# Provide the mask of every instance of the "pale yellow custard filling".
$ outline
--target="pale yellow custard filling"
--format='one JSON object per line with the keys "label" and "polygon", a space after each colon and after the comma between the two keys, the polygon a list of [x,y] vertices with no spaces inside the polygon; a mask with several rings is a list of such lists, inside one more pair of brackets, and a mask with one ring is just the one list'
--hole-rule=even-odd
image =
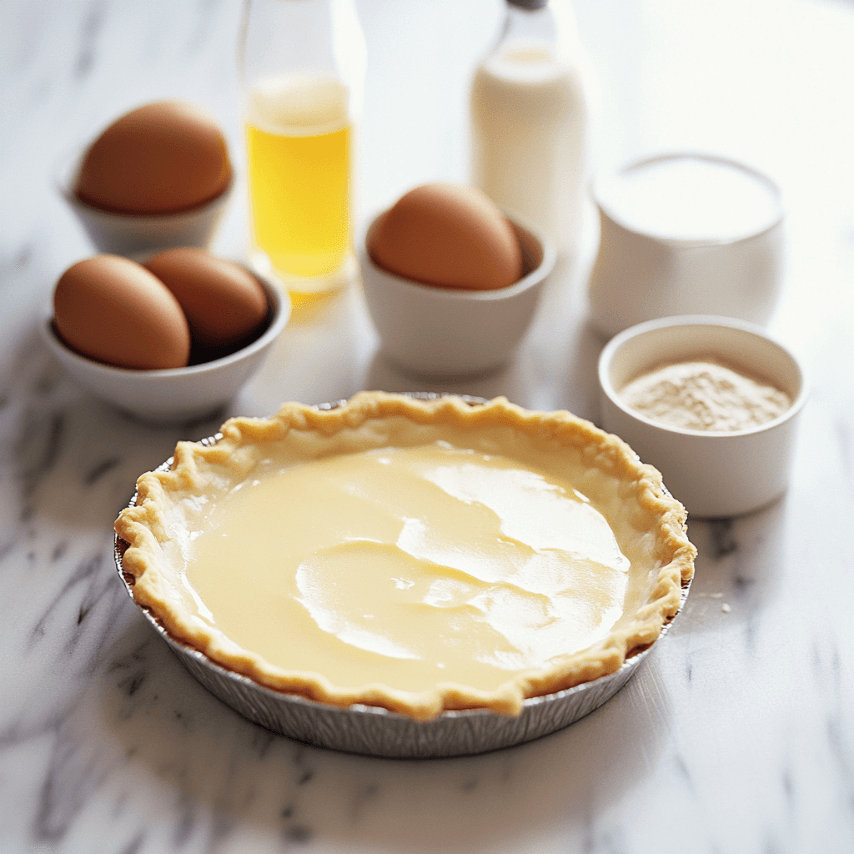
{"label": "pale yellow custard filling", "polygon": [[629,654],[654,642],[680,604],[682,584],[691,579],[696,551],[685,535],[685,509],[664,490],[659,472],[642,464],[624,443],[566,412],[538,413],[516,407],[501,398],[474,407],[454,397],[428,401],[368,391],[329,411],[288,403],[271,419],[230,419],[215,444],[179,442],[171,469],[141,475],[134,504],[121,513],[114,526],[125,547],[122,564],[137,603],[150,611],[172,637],[204,653],[211,660],[270,689],[344,707],[362,702],[425,720],[447,710],[477,708],[518,715],[526,698],[555,692],[617,671]]}
{"label": "pale yellow custard filling", "polygon": [[[283,669],[312,669],[341,686],[356,686],[379,680],[413,693],[430,689],[439,681],[457,682],[481,690],[495,690],[513,673],[544,666],[554,658],[583,649],[607,634],[622,613],[629,565],[605,519],[569,482],[520,467],[509,458],[436,444],[411,448],[388,448],[320,459],[240,484],[220,501],[211,527],[189,545],[186,579],[198,596],[200,613],[233,641]],[[270,531],[279,532],[273,547],[264,534]]]}

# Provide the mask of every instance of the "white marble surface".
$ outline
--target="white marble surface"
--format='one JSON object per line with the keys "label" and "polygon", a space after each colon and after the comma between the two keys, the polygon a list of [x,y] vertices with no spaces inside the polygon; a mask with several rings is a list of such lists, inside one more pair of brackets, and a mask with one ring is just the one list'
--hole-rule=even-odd
{"label": "white marble surface", "polygon": [[[162,96],[195,99],[216,113],[239,153],[234,53],[239,11],[237,0],[3,0],[0,9],[0,658],[0,851],[131,854],[271,852],[628,852],[848,852],[854,850],[854,563],[850,546],[854,495],[854,4],[834,0],[576,0],[581,30],[601,82],[598,164],[661,149],[692,146],[748,159],[781,180],[788,199],[790,256],[784,298],[770,326],[802,356],[813,378],[790,490],[777,505],[747,518],[711,523],[691,520],[690,533],[700,550],[695,584],[683,615],[633,682],[605,706],[564,731],[532,744],[475,758],[411,762],[342,755],[279,738],[238,717],[193,681],[128,601],[111,564],[111,525],[139,473],[168,457],[177,439],[207,436],[220,422],[152,428],[129,420],[80,392],[51,360],[36,334],[37,321],[61,271],[92,251],[52,186],[52,168],[61,153],[130,106]],[[464,97],[470,66],[494,34],[501,8],[492,0],[359,0],[371,60],[362,141],[360,192],[362,211],[373,210],[413,183],[466,177]],[[270,361],[229,411],[265,415],[286,398],[319,403],[372,386],[393,390],[427,387],[398,374],[381,358],[357,288],[294,319]],[[444,388],[486,395],[502,393],[525,406],[568,409],[595,419],[594,368],[601,342],[586,326],[582,264],[562,264],[532,333],[513,365],[495,377]],[[238,255],[243,249],[245,207],[237,202],[229,214],[217,248]]]}

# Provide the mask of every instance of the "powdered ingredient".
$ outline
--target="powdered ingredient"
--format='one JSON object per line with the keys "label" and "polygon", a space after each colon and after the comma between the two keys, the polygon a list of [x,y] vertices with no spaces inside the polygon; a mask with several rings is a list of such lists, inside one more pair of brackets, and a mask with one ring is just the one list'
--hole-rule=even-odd
{"label": "powdered ingredient", "polygon": [[714,432],[738,431],[755,427],[776,418],[788,409],[792,402],[790,396],[782,390],[744,375],[719,362],[707,359],[665,365],[631,381],[621,390],[621,396],[627,405],[651,420],[678,428]]}

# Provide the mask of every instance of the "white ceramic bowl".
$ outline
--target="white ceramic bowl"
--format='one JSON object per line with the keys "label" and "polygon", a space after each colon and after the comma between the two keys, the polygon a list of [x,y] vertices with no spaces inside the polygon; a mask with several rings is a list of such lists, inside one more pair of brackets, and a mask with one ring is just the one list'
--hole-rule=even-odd
{"label": "white ceramic bowl", "polygon": [[212,414],[231,400],[260,366],[288,320],[290,313],[290,299],[273,285],[259,278],[265,290],[270,308],[268,326],[261,336],[245,347],[227,356],[208,362],[177,369],[138,370],[115,367],[91,360],[69,349],[55,333],[49,311],[41,326],[44,340],[55,357],[80,385],[96,396],[142,420],[154,423],[175,423],[200,419]]}
{"label": "white ceramic bowl", "polygon": [[378,220],[374,217],[359,240],[359,257],[365,297],[372,321],[379,334],[383,353],[393,362],[408,372],[423,376],[446,377],[482,374],[499,368],[509,361],[530,326],[544,285],[555,264],[556,250],[553,244],[531,226],[510,219],[522,247],[525,275],[511,286],[495,290],[475,291],[425,285],[385,271],[374,263],[367,250],[372,230]]}
{"label": "white ceramic bowl", "polygon": [[115,254],[136,259],[169,248],[186,246],[208,248],[212,242],[232,195],[235,182],[234,176],[222,194],[205,204],[187,211],[172,214],[150,215],[137,215],[108,212],[87,205],[78,198],[74,189],[82,155],[78,152],[65,158],[60,164],[57,177],[59,191],[84,228],[98,252]]}
{"label": "white ceramic bowl", "polygon": [[[598,371],[602,427],[625,440],[643,461],[658,468],[669,491],[684,504],[692,517],[730,517],[755,511],[778,499],[788,486],[798,418],[808,393],[804,372],[795,356],[756,325],[728,318],[701,316],[685,316],[659,319],[631,327],[611,339],[600,355]],[[714,356],[750,375],[761,377],[789,394],[793,403],[781,416],[758,427],[734,432],[711,432],[681,429],[652,421],[624,404],[619,392],[629,380],[661,364]]]}
{"label": "white ceramic bowl", "polygon": [[743,163],[692,151],[650,157],[596,177],[593,194],[599,210],[600,228],[599,249],[587,284],[591,322],[608,337],[633,325],[660,317],[684,315],[721,315],[764,325],[770,318],[779,299],[785,262],[784,213],[781,192],[774,180]]}

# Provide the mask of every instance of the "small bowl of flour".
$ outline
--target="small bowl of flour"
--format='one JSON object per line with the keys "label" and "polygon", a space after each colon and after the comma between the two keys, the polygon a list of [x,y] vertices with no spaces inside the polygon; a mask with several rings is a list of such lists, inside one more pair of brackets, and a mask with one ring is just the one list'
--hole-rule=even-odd
{"label": "small bowl of flour", "polygon": [[788,486],[798,418],[808,392],[804,371],[792,352],[757,325],[722,317],[692,316],[665,318],[633,326],[613,338],[602,351],[599,363],[601,425],[627,442],[643,461],[659,469],[669,490],[696,517],[727,517],[753,512],[777,500]]}

